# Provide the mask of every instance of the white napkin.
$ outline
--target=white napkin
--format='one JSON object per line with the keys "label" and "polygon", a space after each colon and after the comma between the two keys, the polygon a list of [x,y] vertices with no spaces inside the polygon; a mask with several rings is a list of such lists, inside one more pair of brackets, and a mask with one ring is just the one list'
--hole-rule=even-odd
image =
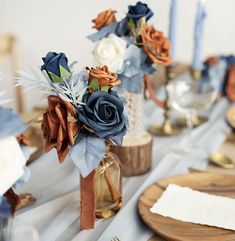
{"label": "white napkin", "polygon": [[26,162],[22,151],[15,137],[11,136],[13,137],[8,137],[2,140],[0,140],[0,196],[2,196],[23,174],[24,173],[23,168],[25,166]]}
{"label": "white napkin", "polygon": [[222,228],[233,230],[235,231],[235,199],[219,196],[209,194],[193,190],[187,187],[181,187],[174,184],[170,184],[164,192],[160,198],[153,206],[150,210],[151,212],[159,214],[163,216],[172,218],[183,221],[199,224],[207,225]]}

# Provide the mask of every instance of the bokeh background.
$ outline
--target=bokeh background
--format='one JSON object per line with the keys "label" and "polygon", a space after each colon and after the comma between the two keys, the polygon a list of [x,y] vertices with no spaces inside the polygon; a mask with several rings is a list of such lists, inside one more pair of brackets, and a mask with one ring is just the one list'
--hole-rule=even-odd
{"label": "bokeh background", "polygon": [[[89,0],[10,0],[0,0],[0,35],[11,34],[17,38],[18,44],[18,52],[20,64],[24,70],[31,68],[37,69],[41,64],[41,58],[49,51],[65,52],[71,62],[77,59],[79,69],[92,64],[92,56],[91,52],[94,46],[86,37],[88,35],[94,32],[91,21],[100,12],[109,8],[117,10],[117,19],[123,18],[129,4],[135,4],[135,0],[101,0],[99,1]],[[206,0],[208,18],[206,20],[204,35],[203,54],[204,57],[215,54],[229,54],[235,53],[235,29],[233,26],[234,18],[235,0]],[[196,11],[196,0],[179,0],[178,12],[177,35],[177,43],[176,60],[180,62],[185,62],[190,63],[193,51],[193,39],[194,23]],[[157,29],[161,30],[167,34],[170,2],[169,0],[144,0],[156,14],[150,21]],[[10,60],[6,60],[0,69],[4,74],[4,82],[2,81],[1,86],[9,89],[9,95],[15,96],[12,90],[12,74],[10,70]],[[38,93],[26,93],[24,96],[25,109],[30,110],[34,106],[41,103]]]}

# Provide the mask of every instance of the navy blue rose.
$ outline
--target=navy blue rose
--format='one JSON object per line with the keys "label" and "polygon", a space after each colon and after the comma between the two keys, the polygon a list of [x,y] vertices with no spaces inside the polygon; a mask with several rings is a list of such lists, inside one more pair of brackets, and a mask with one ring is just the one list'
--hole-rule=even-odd
{"label": "navy blue rose", "polygon": [[134,22],[136,23],[140,18],[145,17],[147,22],[153,15],[153,14],[152,10],[148,7],[148,5],[141,2],[137,2],[136,5],[133,6],[133,5],[128,6],[128,10],[127,17],[133,19]]}
{"label": "navy blue rose", "polygon": [[233,55],[229,55],[221,58],[224,58],[228,65],[235,64],[235,56]]}
{"label": "navy blue rose", "polygon": [[97,91],[92,93],[86,93],[83,97],[83,102],[86,104],[81,107],[81,109],[78,114],[78,119],[86,126],[94,131],[94,134],[100,138],[108,139],[112,139],[116,144],[121,145],[123,137],[127,130],[127,119],[124,114],[124,105],[122,100],[120,99],[115,91],[106,92],[102,91]]}
{"label": "navy blue rose", "polygon": [[44,63],[41,67],[41,70],[45,70],[52,81],[52,82],[59,83],[63,81],[63,78],[68,78],[70,75],[70,70],[68,66],[68,60],[64,53],[60,53],[58,54],[54,52],[48,52],[46,56],[47,57],[42,58],[42,59]]}

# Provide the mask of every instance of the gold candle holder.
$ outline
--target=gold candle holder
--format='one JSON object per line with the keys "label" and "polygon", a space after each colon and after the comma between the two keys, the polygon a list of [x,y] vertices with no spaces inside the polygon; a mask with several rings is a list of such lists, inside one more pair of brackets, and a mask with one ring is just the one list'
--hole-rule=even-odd
{"label": "gold candle holder", "polygon": [[174,66],[169,66],[167,67],[166,68],[166,80],[165,84],[166,94],[165,104],[164,115],[164,121],[162,122],[164,123],[151,125],[148,129],[149,132],[154,135],[161,136],[170,136],[175,135],[181,132],[184,127],[178,123],[173,123],[171,120],[171,111],[170,100],[167,88],[168,83],[173,79],[175,78]]}

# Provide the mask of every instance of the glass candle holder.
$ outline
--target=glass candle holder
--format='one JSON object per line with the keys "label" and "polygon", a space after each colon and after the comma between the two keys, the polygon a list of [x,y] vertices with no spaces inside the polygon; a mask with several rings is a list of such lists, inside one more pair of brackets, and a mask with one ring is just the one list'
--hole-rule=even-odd
{"label": "glass candle holder", "polygon": [[122,203],[122,195],[121,170],[119,158],[109,150],[110,146],[106,144],[106,153],[104,159],[100,163],[96,170],[95,179],[96,204],[96,218],[108,218],[112,216],[120,210]]}

